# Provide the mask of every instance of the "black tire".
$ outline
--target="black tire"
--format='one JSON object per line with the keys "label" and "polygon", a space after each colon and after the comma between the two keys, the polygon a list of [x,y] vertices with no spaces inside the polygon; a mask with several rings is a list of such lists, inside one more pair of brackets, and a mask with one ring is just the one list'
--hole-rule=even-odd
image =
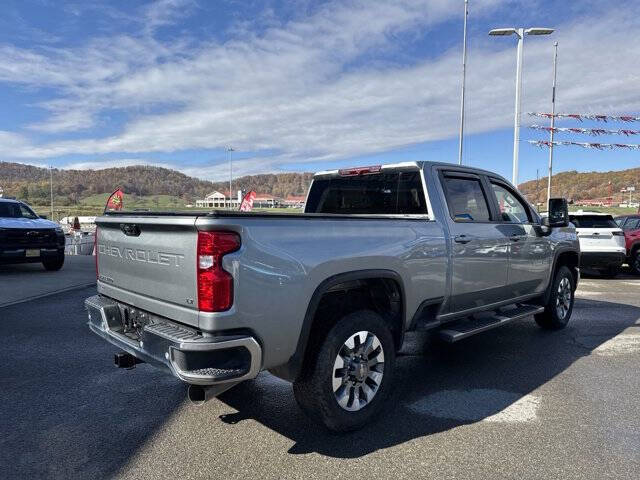
{"label": "black tire", "polygon": [[45,258],[42,262],[44,267],[47,271],[56,271],[61,269],[64,264],[65,257],[64,254],[59,254],[54,257]]}
{"label": "black tire", "polygon": [[[557,271],[553,280],[549,301],[545,307],[545,311],[535,315],[535,321],[541,328],[551,330],[557,330],[565,328],[571,316],[573,308],[575,296],[575,280],[569,268],[565,266],[561,266]],[[568,282],[568,300],[566,289],[565,291]]]}
{"label": "black tire", "polygon": [[609,279],[613,279],[614,278],[618,275],[619,271],[619,267],[609,267],[608,269],[600,270],[599,273],[601,277]]}
{"label": "black tire", "polygon": [[[313,358],[309,358],[305,365],[306,372],[293,384],[294,395],[299,405],[307,415],[334,431],[351,431],[362,427],[380,412],[392,389],[395,363],[395,344],[389,327],[379,315],[371,311],[364,310],[349,314],[339,320],[320,341],[319,348],[312,349]],[[358,332],[367,332],[365,346],[370,343],[377,345],[372,338],[377,339],[382,350],[383,360],[372,367],[356,367],[366,363],[377,362],[381,355],[377,347],[356,360],[347,360],[351,366],[334,370],[339,353],[343,354],[350,349],[343,350],[350,339],[355,345],[354,352],[358,351],[359,342],[354,341]],[[368,377],[362,380],[365,375],[373,375],[382,372],[381,378],[377,376],[379,384]],[[340,406],[338,398],[342,392],[341,399],[348,398],[345,407]],[[365,397],[356,404],[355,395],[356,388],[359,396]],[[378,388],[366,401],[366,392],[373,392],[372,388]],[[334,376],[340,385],[334,393]],[[340,370],[344,371],[344,377],[335,374]],[[361,361],[362,357],[372,359],[367,362]],[[346,408],[360,408],[351,412]],[[359,382],[363,387],[353,386]]]}
{"label": "black tire", "polygon": [[629,264],[632,273],[636,275],[640,275],[640,248],[636,248],[632,253],[630,257]]}

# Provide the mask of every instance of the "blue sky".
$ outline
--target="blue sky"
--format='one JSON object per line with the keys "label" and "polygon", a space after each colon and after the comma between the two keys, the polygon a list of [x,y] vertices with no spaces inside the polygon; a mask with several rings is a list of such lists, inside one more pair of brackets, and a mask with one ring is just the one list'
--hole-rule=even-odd
{"label": "blue sky", "polygon": [[[351,165],[425,159],[456,162],[460,87],[463,0],[365,0],[321,1],[161,0],[157,2],[20,0],[4,0],[0,26],[0,160],[70,168],[99,168],[117,165],[154,164],[171,167],[205,179],[228,178],[226,144],[234,147],[234,170],[237,175],[283,171],[312,171]],[[640,114],[640,43],[628,41],[640,32],[639,1],[548,1],[470,0],[467,93],[467,114],[464,163],[491,169],[511,178],[513,106],[515,82],[515,38],[487,37],[489,28],[509,26],[544,26],[556,28],[554,36],[525,39],[523,112],[549,110],[553,41],[559,42],[557,111],[571,113]],[[569,146],[555,149],[555,169],[587,171],[632,168],[640,165],[640,151],[592,151]],[[520,181],[546,175],[547,151],[525,143],[529,139],[546,139],[545,135],[525,127],[543,121],[523,116],[520,156]],[[589,137],[563,134],[556,138],[583,141],[640,143],[640,138]],[[640,124],[608,124],[605,128],[640,128]],[[576,122],[562,121],[559,126],[575,126]]]}

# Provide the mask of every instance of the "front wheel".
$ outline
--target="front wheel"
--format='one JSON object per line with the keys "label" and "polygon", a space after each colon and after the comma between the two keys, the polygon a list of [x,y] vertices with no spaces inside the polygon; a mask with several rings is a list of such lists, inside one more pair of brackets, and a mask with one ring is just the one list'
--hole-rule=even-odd
{"label": "front wheel", "polygon": [[631,258],[629,262],[629,265],[633,274],[638,275],[640,275],[640,248],[636,248],[636,250],[632,253]]}
{"label": "front wheel", "polygon": [[53,257],[44,258],[42,261],[44,268],[48,271],[56,271],[61,269],[64,263],[65,258],[64,253],[57,255]]}
{"label": "front wheel", "polygon": [[358,429],[371,420],[383,407],[386,399],[391,391],[395,359],[395,347],[393,338],[389,327],[379,315],[371,311],[358,311],[343,317],[329,330],[318,349],[314,351],[314,358],[310,358],[306,366],[308,370],[292,385],[296,400],[306,414],[320,422],[332,431],[346,431]]}
{"label": "front wheel", "polygon": [[557,272],[553,280],[552,288],[549,300],[543,312],[535,315],[535,320],[538,325],[545,329],[556,330],[565,328],[571,316],[575,297],[575,281],[573,275],[568,267],[562,265]]}

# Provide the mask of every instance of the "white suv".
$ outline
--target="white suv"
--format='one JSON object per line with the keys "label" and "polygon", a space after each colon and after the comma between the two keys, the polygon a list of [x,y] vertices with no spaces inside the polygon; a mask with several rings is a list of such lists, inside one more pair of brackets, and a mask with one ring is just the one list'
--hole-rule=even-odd
{"label": "white suv", "polygon": [[569,212],[569,220],[575,225],[580,244],[581,254],[580,268],[595,269],[603,275],[609,277],[614,277],[618,272],[625,259],[626,254],[625,239],[623,231],[616,223],[611,215],[603,213],[579,210],[575,212]]}

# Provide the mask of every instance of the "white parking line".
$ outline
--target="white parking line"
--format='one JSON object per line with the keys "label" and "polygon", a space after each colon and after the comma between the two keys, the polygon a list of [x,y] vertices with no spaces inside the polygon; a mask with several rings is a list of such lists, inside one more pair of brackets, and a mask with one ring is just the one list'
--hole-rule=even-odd
{"label": "white parking line", "polygon": [[409,410],[417,414],[426,415],[440,418],[464,421],[481,421],[503,423],[520,423],[529,422],[537,419],[537,413],[540,402],[539,396],[529,394],[525,395],[494,389],[473,389],[471,390],[446,390],[434,393],[418,400],[408,405]]}
{"label": "white parking line", "polygon": [[594,353],[604,356],[614,356],[631,354],[640,352],[640,334],[632,333],[624,333],[616,336],[605,342],[594,349]]}

